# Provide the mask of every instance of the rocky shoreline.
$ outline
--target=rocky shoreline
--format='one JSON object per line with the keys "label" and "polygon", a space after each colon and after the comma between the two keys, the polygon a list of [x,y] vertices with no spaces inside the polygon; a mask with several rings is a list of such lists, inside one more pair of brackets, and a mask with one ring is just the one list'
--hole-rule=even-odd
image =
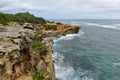
{"label": "rocky shoreline", "polygon": [[[67,25],[54,23],[48,23],[44,25],[35,24],[29,23],[22,23],[12,22],[10,25],[12,26],[0,26],[0,80],[33,80],[34,75],[36,75],[36,73],[40,73],[41,71],[41,75],[40,80],[56,80],[54,68],[52,57],[53,50],[52,49],[53,45],[53,41],[49,39],[45,40],[43,40],[43,38],[55,36],[60,35],[64,35],[68,34],[77,33],[78,32],[80,27],[78,26]],[[47,74],[45,77],[44,75],[47,73]]]}

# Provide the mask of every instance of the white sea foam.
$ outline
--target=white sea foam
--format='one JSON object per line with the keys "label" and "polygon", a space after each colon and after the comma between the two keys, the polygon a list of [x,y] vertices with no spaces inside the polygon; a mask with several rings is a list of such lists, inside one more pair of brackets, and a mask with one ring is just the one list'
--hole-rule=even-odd
{"label": "white sea foam", "polygon": [[74,67],[72,67],[66,63],[64,61],[64,56],[61,54],[57,52],[56,52],[53,54],[53,58],[55,62],[54,65],[55,67],[56,77],[61,80],[72,80],[73,76],[75,72],[76,71],[72,68]]}
{"label": "white sea foam", "polygon": [[120,67],[120,63],[114,63],[112,64],[116,67]]}
{"label": "white sea foam", "polygon": [[108,25],[104,25],[96,23],[86,23],[84,24],[94,26],[98,27],[109,28],[116,29],[120,29],[120,24],[116,24]]}
{"label": "white sea foam", "polygon": [[112,24],[118,27],[120,27],[120,24]]}
{"label": "white sea foam", "polygon": [[76,25],[81,26],[81,22],[72,22],[69,24],[74,25]]}
{"label": "white sea foam", "polygon": [[[56,76],[58,80],[95,80],[93,78],[86,76],[83,75],[85,75],[91,73],[90,71],[81,70],[79,73],[81,75],[78,75],[76,71],[75,71],[73,67],[66,62],[64,61],[64,57],[61,53],[57,52],[56,51],[53,55],[53,57],[55,69]],[[84,76],[85,77],[81,77],[80,79],[80,76]]]}
{"label": "white sea foam", "polygon": [[79,33],[75,34],[68,34],[65,36],[61,36],[60,38],[56,39],[54,39],[54,42],[56,42],[60,40],[70,40],[76,38],[74,37],[79,37],[85,33],[81,30],[79,30]]}

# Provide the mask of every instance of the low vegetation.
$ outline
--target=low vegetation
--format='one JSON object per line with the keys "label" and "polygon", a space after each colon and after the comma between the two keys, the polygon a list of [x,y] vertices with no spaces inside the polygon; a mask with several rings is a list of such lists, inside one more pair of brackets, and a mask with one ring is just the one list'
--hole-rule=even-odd
{"label": "low vegetation", "polygon": [[58,22],[55,24],[62,25],[64,25],[62,23]]}
{"label": "low vegetation", "polygon": [[33,42],[33,49],[37,49],[42,48],[46,45],[43,43],[41,43],[43,42],[38,39],[35,39]]}
{"label": "low vegetation", "polygon": [[49,78],[49,72],[45,72],[41,71],[40,72],[35,74],[33,77],[34,80],[45,80]]}
{"label": "low vegetation", "polygon": [[44,25],[46,31],[47,30],[57,30],[57,26],[55,25]]}
{"label": "low vegetation", "polygon": [[7,25],[8,21],[9,23],[8,16],[4,15],[6,14],[0,13],[0,24]]}
{"label": "low vegetation", "polygon": [[0,13],[0,24],[6,25],[10,22],[25,22],[30,23],[41,24],[45,24],[46,23],[46,19],[45,21],[44,19],[40,17],[36,17],[28,12],[26,12],[24,13],[10,14]]}

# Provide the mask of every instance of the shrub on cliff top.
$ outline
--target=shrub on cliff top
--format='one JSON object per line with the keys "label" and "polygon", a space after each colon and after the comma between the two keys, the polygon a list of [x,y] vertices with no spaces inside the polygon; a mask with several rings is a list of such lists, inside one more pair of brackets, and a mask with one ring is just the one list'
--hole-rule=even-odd
{"label": "shrub on cliff top", "polygon": [[45,24],[46,22],[43,18],[39,17],[36,17],[28,12],[24,13],[19,13],[15,14],[15,19],[13,21],[23,22],[34,23],[41,24]]}
{"label": "shrub on cliff top", "polygon": [[64,25],[62,23],[58,22],[55,24],[62,25]]}
{"label": "shrub on cliff top", "polygon": [[0,14],[0,24],[7,25],[7,22],[9,22],[9,20],[7,16],[5,14],[1,13]]}
{"label": "shrub on cliff top", "polygon": [[45,24],[46,23],[46,19],[45,21],[44,19],[40,17],[36,17],[28,12],[24,12],[26,13],[20,13],[14,14],[16,15],[10,14],[0,13],[0,24],[4,24],[2,25],[6,24],[5,25],[10,22],[12,21],[15,22],[25,22],[30,23],[41,24]]}

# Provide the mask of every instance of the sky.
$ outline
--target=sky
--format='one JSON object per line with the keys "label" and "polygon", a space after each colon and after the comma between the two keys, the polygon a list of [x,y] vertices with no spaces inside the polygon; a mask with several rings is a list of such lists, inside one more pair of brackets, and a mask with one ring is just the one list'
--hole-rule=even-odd
{"label": "sky", "polygon": [[120,19],[120,0],[1,0],[0,3],[0,12],[9,13],[11,13],[15,14],[13,13],[24,12],[29,12],[35,15],[36,16],[40,17],[44,17],[46,19]]}

